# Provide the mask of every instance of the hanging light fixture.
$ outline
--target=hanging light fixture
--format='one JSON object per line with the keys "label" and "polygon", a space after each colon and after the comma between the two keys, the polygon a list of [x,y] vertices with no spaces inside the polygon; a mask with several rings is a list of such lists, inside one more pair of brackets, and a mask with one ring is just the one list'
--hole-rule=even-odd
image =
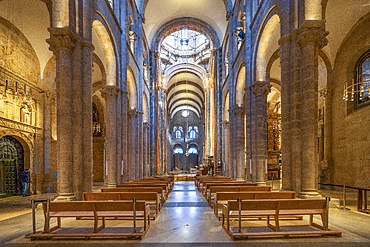
{"label": "hanging light fixture", "polygon": [[359,81],[355,83],[353,79],[352,82],[349,86],[347,83],[344,86],[343,100],[348,101],[348,100],[353,101],[354,101],[355,97],[355,94],[358,94],[358,99],[361,100],[364,98],[362,97],[366,97],[370,98],[370,80],[364,82],[360,76]]}
{"label": "hanging light fixture", "polygon": [[185,71],[185,75],[186,89],[186,111],[185,109],[186,113],[186,138],[185,136],[186,140],[186,156],[189,156],[188,147],[189,149],[188,140],[187,142],[189,123],[189,115],[188,98],[188,90],[187,75],[187,71]]}

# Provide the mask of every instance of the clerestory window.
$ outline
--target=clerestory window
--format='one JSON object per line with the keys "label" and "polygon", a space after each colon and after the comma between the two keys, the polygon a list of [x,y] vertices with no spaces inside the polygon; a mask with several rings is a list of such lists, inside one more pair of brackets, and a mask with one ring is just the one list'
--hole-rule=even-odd
{"label": "clerestory window", "polygon": [[356,107],[359,107],[369,103],[370,101],[370,50],[368,50],[359,60],[356,67],[355,78],[354,84],[353,87],[354,87],[353,91],[357,93],[355,95],[356,103]]}

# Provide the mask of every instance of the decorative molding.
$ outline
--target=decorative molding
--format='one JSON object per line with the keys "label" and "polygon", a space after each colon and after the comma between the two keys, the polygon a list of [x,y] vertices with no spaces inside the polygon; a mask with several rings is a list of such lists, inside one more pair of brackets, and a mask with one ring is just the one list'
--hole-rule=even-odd
{"label": "decorative molding", "polygon": [[231,111],[232,111],[234,115],[244,115],[245,111],[245,110],[244,106],[240,106],[238,105],[231,109]]}
{"label": "decorative molding", "polygon": [[33,134],[37,133],[37,130],[41,130],[43,128],[33,126],[28,124],[27,124],[12,120],[1,117],[0,118],[0,127],[5,128],[11,129],[15,131],[27,132],[28,133],[33,135]]}
{"label": "decorative molding", "polygon": [[325,37],[330,33],[327,31],[325,31],[325,22],[320,20],[321,21],[314,21],[310,20],[312,21],[305,21],[301,26],[298,31],[298,43],[299,43],[301,47],[303,47],[311,43],[314,43],[320,49],[324,47],[324,46],[328,44],[328,39]]}
{"label": "decorative molding", "polygon": [[110,85],[106,85],[108,86],[104,86],[101,90],[100,89],[102,97],[107,100],[111,98],[117,98],[119,93],[123,91],[122,90],[115,86]]}
{"label": "decorative molding", "polygon": [[260,94],[265,98],[267,98],[267,95],[270,93],[271,89],[272,86],[270,85],[268,81],[256,81],[252,86],[251,84],[250,89],[254,92],[252,93],[256,95],[260,95]]}
{"label": "decorative molding", "polygon": [[136,118],[140,113],[138,109],[134,108],[132,110],[131,108],[128,112],[128,115],[132,118]]}
{"label": "decorative molding", "polygon": [[57,55],[57,52],[61,50],[66,50],[70,52],[72,52],[74,47],[75,47],[74,41],[76,40],[75,36],[72,31],[66,28],[48,28],[48,32],[49,30],[51,37],[45,41],[50,45],[49,50],[53,51],[54,55]]}

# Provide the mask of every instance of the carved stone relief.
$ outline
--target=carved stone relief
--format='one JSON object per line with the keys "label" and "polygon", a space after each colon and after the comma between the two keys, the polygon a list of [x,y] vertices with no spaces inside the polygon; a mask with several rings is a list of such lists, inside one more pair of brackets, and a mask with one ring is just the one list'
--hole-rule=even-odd
{"label": "carved stone relief", "polygon": [[36,54],[31,45],[22,33],[12,25],[4,19],[0,18],[0,66],[29,81],[36,83],[39,79],[39,75],[40,67]]}

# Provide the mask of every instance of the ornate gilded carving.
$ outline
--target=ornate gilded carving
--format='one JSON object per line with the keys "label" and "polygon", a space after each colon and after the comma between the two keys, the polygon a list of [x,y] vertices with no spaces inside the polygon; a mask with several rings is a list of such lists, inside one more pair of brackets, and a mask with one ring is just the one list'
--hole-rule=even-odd
{"label": "ornate gilded carving", "polygon": [[0,126],[3,127],[10,129],[16,130],[29,133],[35,133],[35,127],[31,126],[28,124],[26,124],[15,121],[0,117]]}

